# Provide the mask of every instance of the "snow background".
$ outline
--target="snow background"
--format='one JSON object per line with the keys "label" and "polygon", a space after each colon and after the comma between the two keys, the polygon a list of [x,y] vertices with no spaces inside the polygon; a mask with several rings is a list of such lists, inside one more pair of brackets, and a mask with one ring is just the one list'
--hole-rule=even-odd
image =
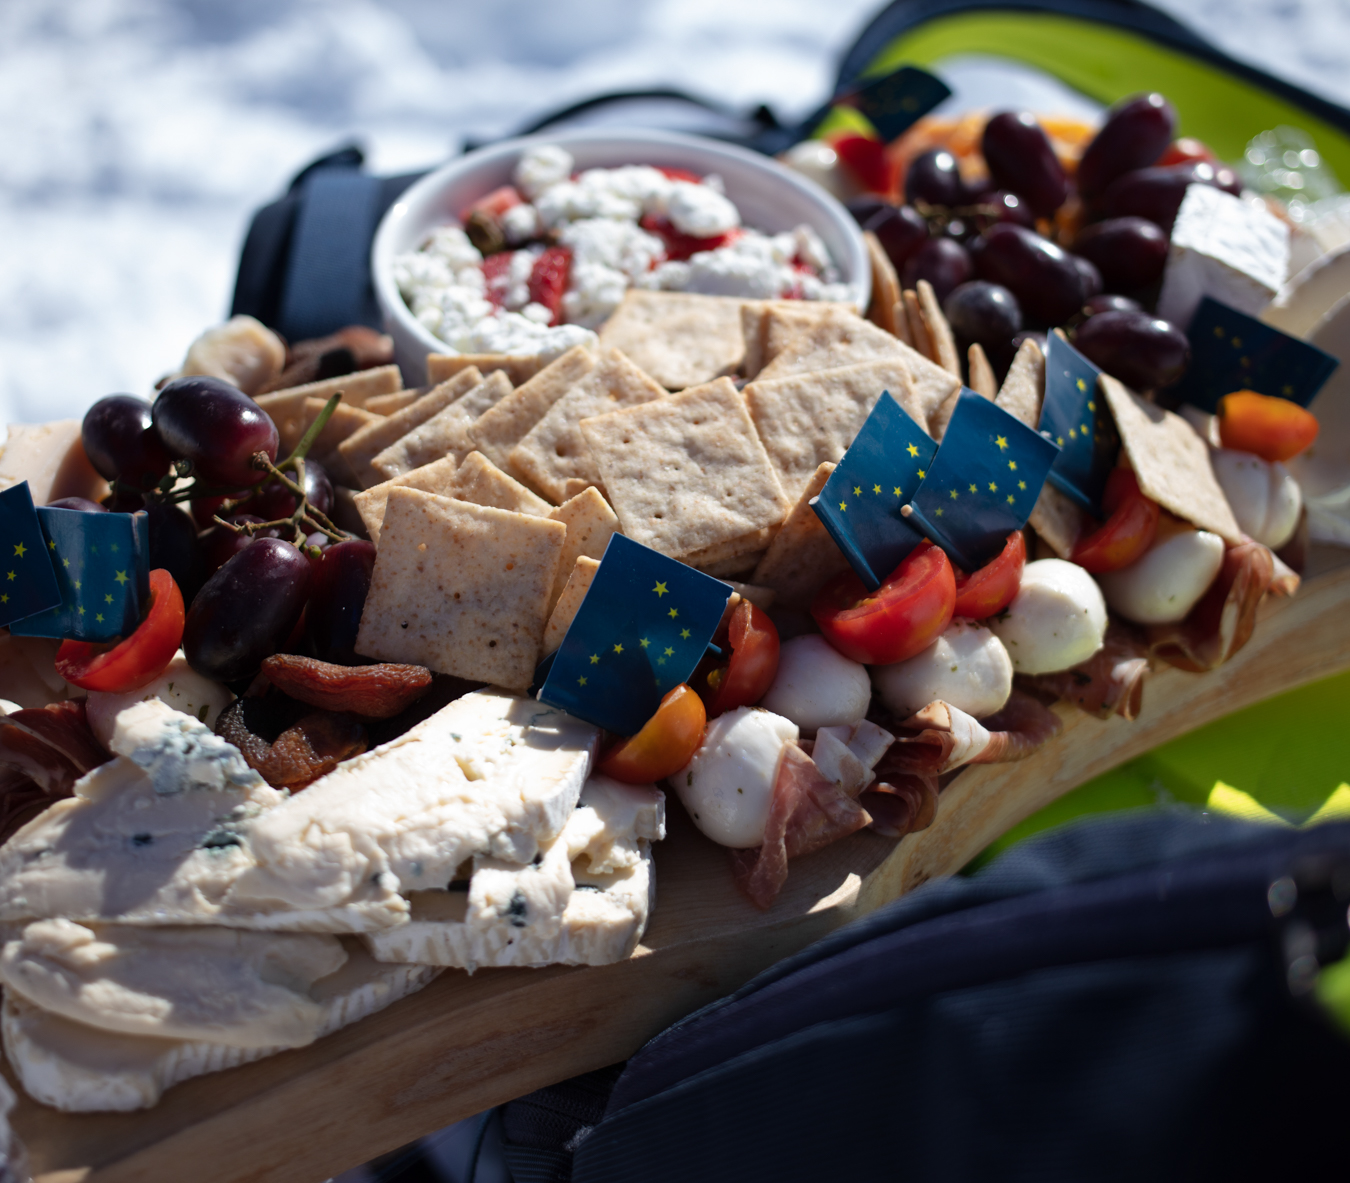
{"label": "snow background", "polygon": [[[837,59],[881,3],[870,0],[478,0],[2,0],[0,12],[0,424],[79,415],[91,401],[115,390],[147,394],[157,376],[176,365],[193,336],[228,313],[237,254],[251,210],[276,196],[296,170],[321,152],[356,138],[377,172],[430,167],[459,151],[463,137],[503,135],[540,113],[608,88],[673,84],[745,109],[764,100],[785,120],[812,110],[830,91]],[[1339,101],[1350,103],[1350,0],[1158,0],[1231,53]]]}

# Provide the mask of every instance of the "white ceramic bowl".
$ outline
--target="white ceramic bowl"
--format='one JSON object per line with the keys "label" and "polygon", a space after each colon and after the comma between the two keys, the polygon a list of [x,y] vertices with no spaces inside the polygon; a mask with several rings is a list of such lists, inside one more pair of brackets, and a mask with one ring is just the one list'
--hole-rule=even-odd
{"label": "white ceramic bowl", "polygon": [[687,169],[701,175],[719,173],[746,226],[774,234],[806,222],[819,234],[862,310],[870,296],[870,268],[861,232],[846,209],[819,186],[768,157],[710,139],[655,131],[580,130],[553,132],[505,141],[459,157],[418,181],[385,213],[372,246],[372,278],[387,332],[394,338],[396,358],[409,385],[425,381],[425,357],[449,348],[415,319],[393,281],[392,260],[398,254],[419,247],[433,228],[459,221],[460,215],[477,198],[510,181],[521,152],[536,145],[558,144],[572,155],[578,169],[644,164]]}

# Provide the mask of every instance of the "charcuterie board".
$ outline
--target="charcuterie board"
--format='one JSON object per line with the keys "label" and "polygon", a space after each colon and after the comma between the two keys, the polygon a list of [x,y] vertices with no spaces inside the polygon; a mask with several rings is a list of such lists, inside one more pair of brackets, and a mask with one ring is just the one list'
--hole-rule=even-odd
{"label": "charcuterie board", "polygon": [[424,991],[308,1047],[176,1086],[151,1110],[129,1114],[65,1115],[21,1096],[10,1119],[29,1152],[37,1183],[115,1183],[187,1177],[206,1183],[320,1180],[468,1115],[552,1082],[624,1059],[670,1022],[740,985],[757,972],[844,924],[937,876],[955,872],[998,836],[1062,794],[1126,760],[1230,712],[1350,666],[1350,571],[1345,552],[1331,552],[1293,600],[1268,600],[1250,645],[1217,672],[1199,676],[1164,667],[1150,676],[1138,720],[1098,719],[1061,705],[1065,728],[1030,759],[1016,764],[968,767],[944,789],[936,821],[929,829],[896,842],[863,832],[793,864],[787,886],[771,910],[760,914],[735,891],[725,852],[698,834],[675,806],[668,839],[656,849],[658,903],[646,939],[632,959],[608,967],[447,971]]}

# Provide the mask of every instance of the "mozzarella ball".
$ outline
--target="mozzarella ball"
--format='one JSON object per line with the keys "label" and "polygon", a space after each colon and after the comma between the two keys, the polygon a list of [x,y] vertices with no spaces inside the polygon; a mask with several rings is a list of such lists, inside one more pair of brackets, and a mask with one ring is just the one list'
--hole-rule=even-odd
{"label": "mozzarella ball", "polygon": [[808,139],[799,142],[779,157],[784,164],[820,185],[841,201],[846,201],[859,195],[861,189],[846,169],[842,166],[834,149],[822,140]]}
{"label": "mozzarella ball", "polygon": [[930,646],[913,657],[897,663],[872,668],[872,680],[885,705],[900,718],[906,718],[932,702],[940,699],[978,719],[999,711],[1012,691],[1013,665],[1004,644],[987,628],[958,618]]}
{"label": "mozzarella ball", "polygon": [[1226,547],[1221,537],[1206,531],[1186,529],[1161,538],[1133,564],[1120,570],[1099,575],[1098,579],[1110,607],[1125,618],[1140,624],[1161,624],[1183,620],[1207,590],[1221,569]]}
{"label": "mozzarella ball", "polygon": [[154,698],[159,699],[175,710],[191,716],[213,728],[221,711],[233,701],[235,696],[224,686],[199,674],[190,668],[183,653],[180,649],[166,668],[154,681],[139,689],[124,693],[88,692],[86,714],[91,729],[100,742],[107,746],[111,739],[117,714],[131,705]]}
{"label": "mozzarella ball", "polygon": [[840,654],[821,634],[794,637],[781,645],[777,675],[760,704],[765,709],[785,717],[806,733],[814,733],[819,727],[852,724],[866,716],[871,696],[871,686],[866,667]]}
{"label": "mozzarella ball", "polygon": [[1081,566],[1053,557],[1028,563],[1023,570],[1018,593],[1005,612],[984,622],[1003,643],[1016,673],[1039,674],[1069,669],[1091,657],[1103,644],[1107,620],[1106,606],[1099,586]]}
{"label": "mozzarella ball", "polygon": [[1215,449],[1211,455],[1213,469],[1241,529],[1253,539],[1273,549],[1279,549],[1294,535],[1302,508],[1301,489],[1283,463],[1267,461],[1253,454],[1225,449]]}
{"label": "mozzarella ball", "polygon": [[669,779],[698,828],[713,841],[738,850],[761,846],[783,746],[798,739],[798,727],[791,721],[764,709],[741,707],[710,722],[704,738],[688,765]]}

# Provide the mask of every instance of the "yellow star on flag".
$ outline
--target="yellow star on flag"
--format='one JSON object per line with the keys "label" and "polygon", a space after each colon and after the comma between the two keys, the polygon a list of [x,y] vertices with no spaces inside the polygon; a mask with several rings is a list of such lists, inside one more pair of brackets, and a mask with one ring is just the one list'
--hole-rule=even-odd
{"label": "yellow star on flag", "polygon": [[594,654],[590,656],[590,660],[591,664],[598,664],[600,660],[600,656],[598,654]]}
{"label": "yellow star on flag", "polygon": [[0,604],[7,604],[9,599],[8,593],[0,593]]}
{"label": "yellow star on flag", "polygon": [[841,501],[839,504],[841,513],[847,511],[847,506],[846,502]]}
{"label": "yellow star on flag", "polygon": [[588,679],[584,676],[578,677],[578,684],[582,686],[587,685]]}
{"label": "yellow star on flag", "polygon": [[668,589],[667,588],[666,583],[658,581],[655,585],[653,591],[660,597],[667,593]]}
{"label": "yellow star on flag", "polygon": [[621,643],[616,643],[613,647],[614,651],[616,655],[620,654],[624,651]]}
{"label": "yellow star on flag", "polygon": [[115,576],[115,581],[119,584],[125,584],[128,578],[125,571],[118,571]]}
{"label": "yellow star on flag", "polygon": [[1087,403],[1087,408],[1090,412],[1095,413],[1096,408],[1095,401],[1089,400]]}
{"label": "yellow star on flag", "polygon": [[902,492],[901,487],[897,486],[893,488],[893,495],[897,497],[902,496]]}
{"label": "yellow star on flag", "polygon": [[680,635],[682,639],[690,639],[691,635],[690,629],[682,629]]}
{"label": "yellow star on flag", "polygon": [[1009,494],[1006,499],[1008,504],[1014,504],[1014,499],[1013,495]]}
{"label": "yellow star on flag", "polygon": [[861,496],[861,486],[855,486],[854,489],[855,496]]}
{"label": "yellow star on flag", "polygon": [[673,655],[674,651],[672,647],[667,647],[664,651],[665,656],[668,657]]}
{"label": "yellow star on flag", "polygon": [[55,551],[56,544],[55,544],[54,540],[49,540],[48,545],[50,550]]}
{"label": "yellow star on flag", "polygon": [[912,443],[908,445],[907,450],[911,457],[916,457],[920,454],[918,448]]}
{"label": "yellow star on flag", "polygon": [[62,558],[63,568],[69,568],[70,562],[69,558]]}
{"label": "yellow star on flag", "polygon": [[642,637],[644,638],[640,638],[640,646],[644,649],[648,648],[650,643],[648,638]]}
{"label": "yellow star on flag", "polygon": [[1008,446],[1006,438],[1000,435],[996,437],[995,442],[1001,451],[1005,450]]}
{"label": "yellow star on flag", "polygon": [[920,480],[926,479],[926,474],[924,470],[918,470],[917,474]]}
{"label": "yellow star on flag", "polygon": [[1018,486],[1020,490],[1025,490],[1027,486],[1025,481],[1019,481]]}
{"label": "yellow star on flag", "polygon": [[957,490],[954,489],[950,491],[950,497],[954,500],[958,499],[959,495]]}
{"label": "yellow star on flag", "polygon": [[973,494],[978,492],[978,486],[973,483],[968,486],[969,492]]}
{"label": "yellow star on flag", "polygon": [[7,580],[12,581],[16,579],[16,572],[12,570],[7,572]]}
{"label": "yellow star on flag", "polygon": [[110,593],[104,595],[105,603],[111,604],[113,601],[113,597]]}
{"label": "yellow star on flag", "polygon": [[874,494],[880,495],[881,491],[881,486],[878,484],[874,484],[873,489]]}
{"label": "yellow star on flag", "polygon": [[1009,460],[1008,465],[1009,469],[1015,471],[1017,468],[1017,463],[1013,460]]}
{"label": "yellow star on flag", "polygon": [[21,542],[15,545],[14,552],[17,557],[23,558],[27,549],[24,543]]}
{"label": "yellow star on flag", "polygon": [[1084,379],[1080,377],[1076,382],[1076,386],[1080,392],[1086,392],[1086,384]]}
{"label": "yellow star on flag", "polygon": [[678,609],[673,608],[668,613],[669,617],[673,619],[678,617]]}
{"label": "yellow star on flag", "polygon": [[995,482],[990,481],[989,484],[989,490],[992,492],[997,492],[998,488]]}
{"label": "yellow star on flag", "polygon": [[96,622],[101,623],[104,621],[104,617],[102,613],[96,613]]}

